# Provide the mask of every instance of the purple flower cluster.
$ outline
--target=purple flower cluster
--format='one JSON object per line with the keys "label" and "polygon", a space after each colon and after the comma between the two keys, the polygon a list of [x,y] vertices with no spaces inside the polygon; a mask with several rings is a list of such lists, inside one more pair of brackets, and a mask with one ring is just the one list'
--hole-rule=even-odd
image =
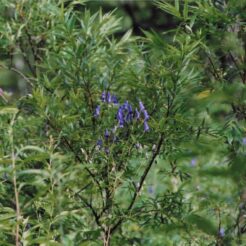
{"label": "purple flower cluster", "polygon": [[[141,115],[143,115],[144,127],[144,132],[148,132],[150,129],[148,123],[149,118],[150,118],[148,113],[145,107],[141,101],[139,101],[139,110],[137,107],[134,111],[132,105],[127,101],[121,105],[120,104],[117,112],[116,117],[116,118],[118,122],[118,127],[122,128],[133,121],[133,119],[137,120],[141,120]],[[118,105],[118,101],[117,97],[109,92],[104,91],[101,95],[101,101],[104,103],[109,103],[107,104],[113,103],[114,105]],[[97,119],[100,115],[100,105],[97,105],[95,109],[94,115]]]}
{"label": "purple flower cluster", "polygon": [[118,104],[118,101],[116,96],[115,95],[111,95],[110,92],[106,92],[104,91],[101,96],[101,101],[105,103],[109,103]]}
{"label": "purple flower cluster", "polygon": [[[137,108],[133,109],[132,105],[127,101],[126,100],[123,104],[119,105],[117,97],[109,92],[104,91],[101,96],[101,101],[104,103],[111,104],[111,103],[118,106],[118,109],[115,117],[118,121],[118,125],[116,126],[111,130],[106,129],[104,135],[104,141],[101,139],[98,140],[96,146],[100,149],[104,148],[103,147],[103,142],[109,143],[109,141],[116,142],[117,142],[117,136],[115,136],[115,133],[118,127],[123,128],[128,125],[132,123],[134,120],[137,121],[142,119],[143,120],[144,132],[148,132],[150,129],[148,123],[149,118],[150,118],[148,113],[145,107],[141,101],[139,101],[139,109]],[[94,117],[98,118],[100,115],[100,105],[97,105],[96,109],[95,107]],[[108,147],[106,152],[106,147],[104,152],[109,153]],[[109,137],[112,136],[113,134],[113,137]]]}
{"label": "purple flower cluster", "polygon": [[94,113],[94,117],[97,117],[95,118],[99,117],[100,113],[100,105],[97,105],[97,106]]}
{"label": "purple flower cluster", "polygon": [[133,112],[132,107],[128,102],[127,100],[124,104],[119,106],[116,117],[118,121],[120,129],[121,128],[123,128],[126,123],[130,123],[133,119]]}
{"label": "purple flower cluster", "polygon": [[[107,103],[109,104],[113,103],[114,105],[118,105],[118,100],[116,96],[112,94],[111,96],[110,92],[106,92],[104,91],[101,95],[101,100],[103,103]],[[97,118],[100,116],[100,105],[97,105],[94,112],[94,117]]]}
{"label": "purple flower cluster", "polygon": [[146,132],[150,130],[149,126],[148,125],[148,121],[150,117],[149,116],[147,111],[144,106],[142,102],[140,100],[139,104],[140,110],[140,114],[143,113],[144,117],[144,131]]}
{"label": "purple flower cluster", "polygon": [[108,145],[109,143],[113,143],[118,141],[118,137],[114,135],[114,130],[113,128],[110,132],[110,130],[106,129],[104,133],[104,140],[100,139],[97,140],[96,147],[100,150],[104,149],[104,152],[108,155],[110,153]]}
{"label": "purple flower cluster", "polygon": [[139,109],[138,111],[137,107],[133,113],[133,109],[131,105],[127,100],[124,104],[119,106],[116,117],[120,128],[123,128],[125,124],[127,124],[133,121],[133,119],[140,120],[141,116],[141,112],[143,114],[144,126],[144,131],[146,132],[150,130],[150,129],[147,122],[149,119],[150,118],[146,109],[141,101],[139,103]]}

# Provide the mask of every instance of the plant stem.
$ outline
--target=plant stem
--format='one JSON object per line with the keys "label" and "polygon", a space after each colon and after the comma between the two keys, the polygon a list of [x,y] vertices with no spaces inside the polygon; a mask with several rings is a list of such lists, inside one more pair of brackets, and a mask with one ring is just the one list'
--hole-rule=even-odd
{"label": "plant stem", "polygon": [[14,148],[13,131],[13,127],[15,120],[16,114],[14,114],[10,126],[9,133],[11,148],[11,154],[13,173],[13,181],[15,197],[16,215],[16,221],[15,238],[15,242],[16,246],[19,246],[19,225],[20,213],[19,194],[17,186],[16,169],[16,158]]}
{"label": "plant stem", "polygon": [[[131,210],[143,186],[145,180],[156,158],[160,152],[160,150],[164,140],[164,136],[165,135],[161,134],[159,141],[158,141],[156,150],[153,152],[152,156],[141,177],[139,182],[139,186],[137,187],[136,188],[132,199],[130,204],[127,209],[127,213],[129,213]],[[123,220],[123,218],[120,218],[117,223],[113,226],[110,232],[111,234],[122,224]]]}

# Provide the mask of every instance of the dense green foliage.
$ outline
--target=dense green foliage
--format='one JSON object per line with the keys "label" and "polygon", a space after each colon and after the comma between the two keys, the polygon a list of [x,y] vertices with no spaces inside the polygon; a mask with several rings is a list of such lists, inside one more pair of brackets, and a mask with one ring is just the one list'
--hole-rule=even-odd
{"label": "dense green foliage", "polygon": [[141,36],[133,36],[129,30],[120,38],[113,35],[121,30],[121,20],[112,13],[90,12],[85,1],[65,1],[47,0],[36,1],[20,0],[0,0],[0,22],[1,82],[13,76],[18,76],[25,88],[26,94],[16,99],[2,86],[0,96],[0,245],[195,245],[245,245],[246,192],[245,188],[246,168],[246,40],[245,35],[246,5],[244,0],[214,1],[210,0],[158,1],[151,3],[168,15],[172,15],[177,24],[175,29],[160,33],[144,29]]}

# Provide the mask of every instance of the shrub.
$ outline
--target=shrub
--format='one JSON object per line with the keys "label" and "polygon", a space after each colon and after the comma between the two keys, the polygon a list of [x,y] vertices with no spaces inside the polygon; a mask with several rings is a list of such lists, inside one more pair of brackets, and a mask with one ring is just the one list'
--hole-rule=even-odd
{"label": "shrub", "polygon": [[[143,31],[144,36],[133,36],[129,30],[122,38],[115,38],[114,33],[121,28],[119,19],[112,13],[91,13],[86,8],[86,1],[70,1],[65,4],[61,1],[1,1],[1,51],[5,58],[1,67],[22,79],[29,93],[17,99],[12,99],[5,89],[0,91],[1,158],[0,209],[0,236],[2,245],[99,245],[178,245],[188,244],[201,245],[242,242],[245,225],[243,218],[245,207],[245,107],[245,50],[243,18],[243,1],[170,1],[159,1],[154,4],[178,20],[177,28],[168,32]],[[17,56],[24,62],[24,68],[19,69],[14,61]]]}

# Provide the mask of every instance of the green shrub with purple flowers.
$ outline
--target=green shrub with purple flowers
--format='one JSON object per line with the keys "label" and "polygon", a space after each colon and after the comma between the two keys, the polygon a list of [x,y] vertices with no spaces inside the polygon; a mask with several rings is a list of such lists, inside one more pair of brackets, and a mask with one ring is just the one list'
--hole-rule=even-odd
{"label": "green shrub with purple flowers", "polygon": [[[91,12],[86,8],[87,0],[73,1],[51,0],[33,1],[0,0],[0,142],[0,245],[42,245],[106,245],[244,245],[246,228],[246,154],[246,63],[245,4],[243,0],[193,0],[153,1],[153,5],[163,10],[163,14],[172,15],[177,22],[177,28],[161,33],[143,29],[143,36],[135,36],[129,30],[121,37],[115,35],[121,28],[121,19],[117,17],[117,10],[113,13]],[[25,94],[13,96],[2,81],[12,76],[21,80]]]}

